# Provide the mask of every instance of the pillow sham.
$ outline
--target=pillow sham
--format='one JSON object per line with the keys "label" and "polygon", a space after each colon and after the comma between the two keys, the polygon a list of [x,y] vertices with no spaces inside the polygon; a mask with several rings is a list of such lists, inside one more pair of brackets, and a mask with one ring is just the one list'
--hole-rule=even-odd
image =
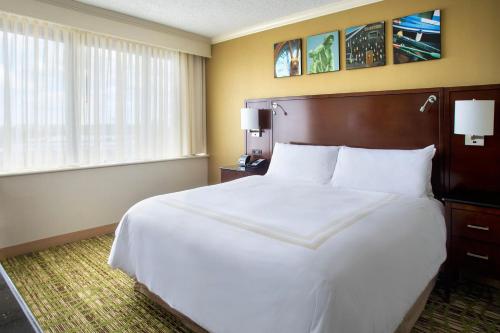
{"label": "pillow sham", "polygon": [[430,183],[432,168],[432,160],[435,153],[435,147],[432,145],[422,149],[410,150],[375,149],[366,149],[360,148],[342,147],[339,153],[337,164],[331,182],[334,187],[393,193],[417,197],[422,197],[428,195],[432,195],[432,189]]}
{"label": "pillow sham", "polygon": [[335,146],[319,146],[276,143],[274,147],[273,153],[270,165],[266,175],[284,179],[313,182],[320,184],[325,184],[330,181],[337,161],[339,147]]}

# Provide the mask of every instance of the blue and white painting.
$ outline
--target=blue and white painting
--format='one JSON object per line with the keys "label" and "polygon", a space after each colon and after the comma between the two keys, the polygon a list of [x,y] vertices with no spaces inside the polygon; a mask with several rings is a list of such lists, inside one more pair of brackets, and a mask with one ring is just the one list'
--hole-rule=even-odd
{"label": "blue and white painting", "polygon": [[440,10],[438,9],[399,18],[393,20],[393,41],[394,63],[397,64],[422,61],[441,59],[441,43]]}

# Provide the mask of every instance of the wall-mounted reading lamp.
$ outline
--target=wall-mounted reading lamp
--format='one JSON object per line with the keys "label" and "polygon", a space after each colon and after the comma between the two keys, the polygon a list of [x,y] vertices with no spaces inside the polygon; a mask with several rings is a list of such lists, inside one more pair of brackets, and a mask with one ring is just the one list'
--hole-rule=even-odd
{"label": "wall-mounted reading lamp", "polygon": [[277,109],[280,108],[283,112],[283,113],[285,116],[288,115],[288,114],[282,106],[275,102],[272,102],[271,106],[272,106],[273,115],[277,115]]}
{"label": "wall-mounted reading lamp", "polygon": [[455,103],[454,134],[465,134],[465,145],[484,146],[484,136],[494,134],[494,100],[456,100]]}
{"label": "wall-mounted reading lamp", "polygon": [[241,108],[241,129],[246,130],[250,132],[252,136],[257,137],[262,137],[262,131],[260,127],[259,116],[259,110],[254,108]]}
{"label": "wall-mounted reading lamp", "polygon": [[419,111],[421,112],[425,112],[427,107],[430,103],[431,106],[435,101],[436,103],[437,97],[434,95],[430,95],[423,105],[420,107]]}

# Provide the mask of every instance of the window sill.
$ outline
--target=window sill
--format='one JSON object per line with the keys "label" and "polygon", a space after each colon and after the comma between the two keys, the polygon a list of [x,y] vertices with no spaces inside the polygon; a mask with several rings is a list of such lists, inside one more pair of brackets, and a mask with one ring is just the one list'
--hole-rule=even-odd
{"label": "window sill", "polygon": [[126,166],[140,164],[158,163],[162,162],[183,160],[192,159],[208,158],[210,156],[207,154],[201,154],[199,155],[195,155],[164,159],[155,160],[151,160],[131,162],[117,163],[104,164],[92,166],[82,166],[68,167],[56,169],[41,170],[25,171],[18,172],[0,173],[0,178],[7,177],[19,176],[37,174],[51,173],[58,172],[73,171],[91,169],[104,168],[120,166]]}

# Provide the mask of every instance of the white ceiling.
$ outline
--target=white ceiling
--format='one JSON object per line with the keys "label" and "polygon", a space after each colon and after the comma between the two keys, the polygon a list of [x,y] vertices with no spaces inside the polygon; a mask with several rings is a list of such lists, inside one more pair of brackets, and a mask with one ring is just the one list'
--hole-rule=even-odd
{"label": "white ceiling", "polygon": [[191,32],[210,38],[214,43],[287,24],[379,1],[382,0],[76,0],[79,2],[107,9]]}

